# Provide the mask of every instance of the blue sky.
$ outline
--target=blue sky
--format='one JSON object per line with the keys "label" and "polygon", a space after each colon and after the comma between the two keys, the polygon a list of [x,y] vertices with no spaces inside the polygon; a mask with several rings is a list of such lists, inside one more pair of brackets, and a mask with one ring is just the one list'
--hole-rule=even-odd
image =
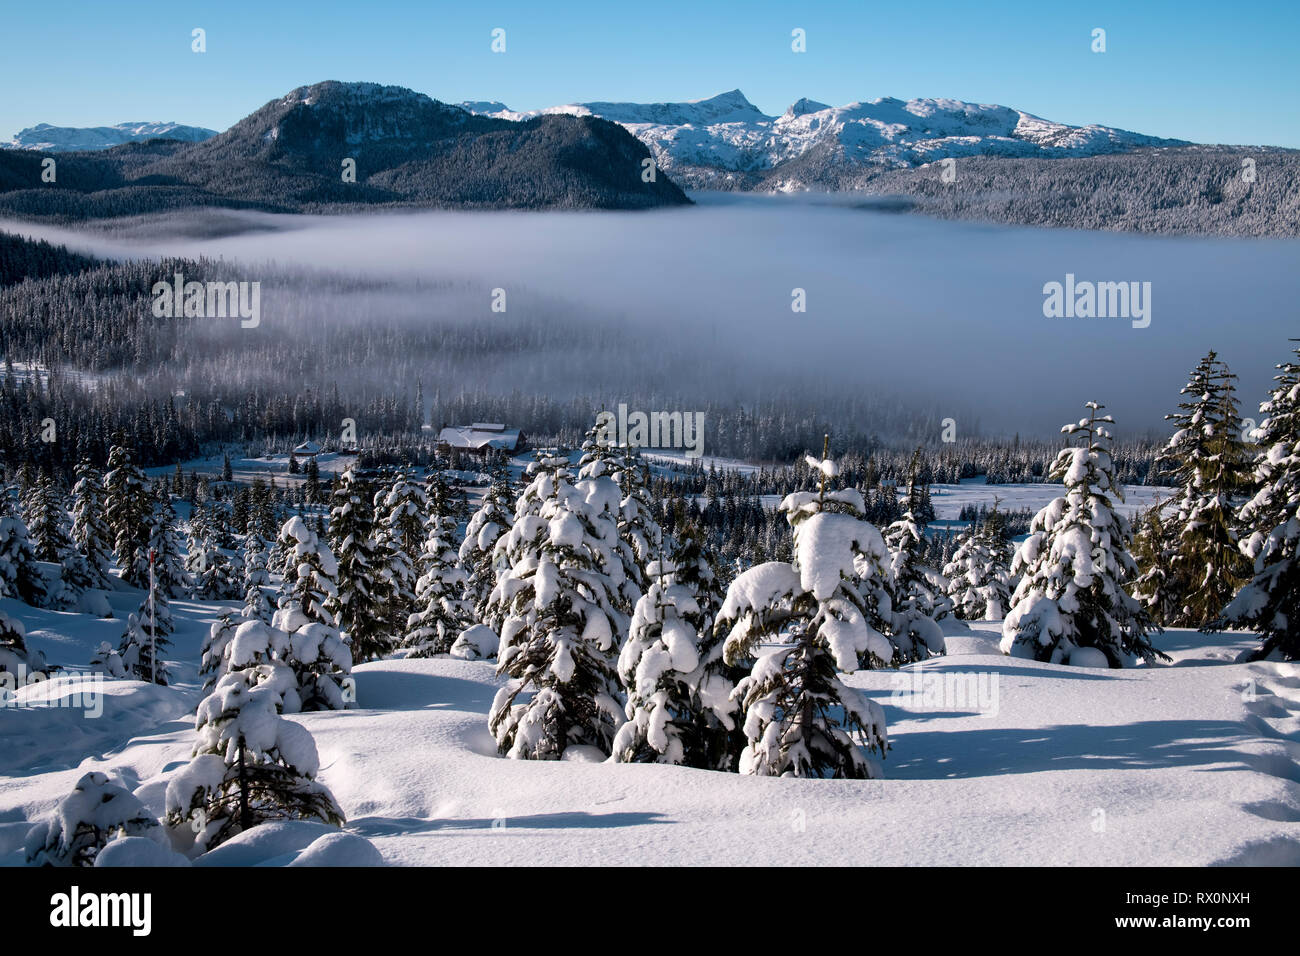
{"label": "blue sky", "polygon": [[[1235,5],[1218,2],[967,2],[940,0],[906,3],[648,2],[447,3],[386,0],[340,3],[324,0],[81,2],[6,3],[0,49],[0,139],[33,124],[98,125],[127,121],[170,120],[221,129],[296,86],[327,79],[372,81],[407,86],[443,100],[491,99],[520,110],[594,99],[646,101],[697,99],[738,87],[763,111],[777,114],[801,96],[836,105],[881,96],[940,96],[1007,105],[1069,124],[1098,123],[1192,141],[1300,146],[1299,3],[1291,0]],[[191,53],[189,32],[196,26],[207,30],[207,53]],[[791,53],[790,34],[796,26],[807,31],[807,53]],[[490,32],[505,28],[507,52],[492,54]],[[1106,29],[1107,52],[1091,52],[1091,30]]]}

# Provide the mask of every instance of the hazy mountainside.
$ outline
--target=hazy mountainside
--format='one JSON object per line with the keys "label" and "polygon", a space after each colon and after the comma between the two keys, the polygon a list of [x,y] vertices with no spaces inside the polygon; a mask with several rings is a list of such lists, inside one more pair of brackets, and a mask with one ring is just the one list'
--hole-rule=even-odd
{"label": "hazy mountainside", "polygon": [[35,241],[0,231],[0,287],[20,282],[26,278],[39,279],[51,276],[75,274],[102,264],[97,260],[71,252],[66,247],[53,245],[43,240]]}
{"label": "hazy mountainside", "polygon": [[[1024,157],[1090,156],[1152,146],[1187,145],[1181,141],[1163,139],[1099,125],[1069,126],[1003,106],[969,103],[952,99],[916,99],[905,101],[888,97],[836,107],[802,98],[779,116],[764,115],[738,89],[699,101],[649,104],[595,102],[566,105],[528,113],[514,112],[497,103],[461,103],[462,108],[480,114],[521,121],[539,115],[598,116],[623,125],[650,148],[661,167],[686,186],[700,188],[759,188],[762,176],[813,152],[826,158],[830,164],[849,167],[913,165],[944,157],[978,155]],[[830,182],[806,174],[822,167],[805,165],[794,187],[810,189],[827,188]]]}
{"label": "hazy mountainside", "polygon": [[[972,157],[956,161],[952,183],[940,179],[941,166],[882,170],[838,178],[834,187],[887,197],[888,208],[920,212],[944,218],[989,221],[1011,224],[1148,233],[1292,238],[1300,236],[1300,151],[1270,148],[1186,147],[1173,149],[1147,149],[1120,155],[1058,159],[1049,162],[1026,159]],[[775,176],[764,183],[767,188],[783,188]],[[1251,160],[1252,180],[1245,175],[1244,161]]]}
{"label": "hazy mountainside", "polygon": [[166,139],[187,142],[198,142],[216,135],[216,131],[200,127],[188,126],[172,122],[155,123],[145,122],[128,122],[111,126],[91,127],[63,127],[43,123],[19,131],[9,143],[0,143],[0,147],[44,152],[87,151],[102,150],[126,143],[157,139]]}
{"label": "hazy mountainside", "polygon": [[[223,133],[199,143],[152,142],[60,156],[56,184],[41,183],[39,155],[22,151],[0,151],[0,208],[20,215],[73,219],[135,214],[196,205],[221,205],[279,211],[308,211],[335,204],[502,208],[644,208],[690,202],[676,185],[664,175],[642,182],[642,161],[650,157],[646,147],[616,124],[592,117],[547,116],[521,123],[474,115],[403,88],[361,83],[326,82],[300,88],[269,103]],[[355,182],[343,181],[344,160],[355,160]]]}

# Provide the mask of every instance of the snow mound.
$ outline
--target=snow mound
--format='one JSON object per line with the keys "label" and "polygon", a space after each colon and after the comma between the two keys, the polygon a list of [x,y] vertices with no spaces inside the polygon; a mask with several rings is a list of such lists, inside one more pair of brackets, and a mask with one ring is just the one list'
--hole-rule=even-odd
{"label": "snow mound", "polygon": [[377,849],[366,839],[325,824],[307,821],[267,822],[239,834],[215,849],[196,858],[193,865],[225,867],[263,866],[382,865],[383,861]]}

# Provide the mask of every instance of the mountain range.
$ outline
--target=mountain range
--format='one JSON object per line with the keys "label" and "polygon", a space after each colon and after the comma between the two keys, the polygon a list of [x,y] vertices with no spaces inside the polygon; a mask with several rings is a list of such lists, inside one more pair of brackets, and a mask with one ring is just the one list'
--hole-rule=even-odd
{"label": "mountain range", "polygon": [[[946,157],[985,156],[1058,158],[1123,152],[1144,147],[1189,145],[1183,141],[1164,139],[1099,125],[1075,126],[1054,122],[1012,108],[946,99],[914,99],[906,101],[887,97],[835,107],[804,98],[794,103],[780,116],[765,115],[737,89],[700,101],[649,104],[598,102],[565,105],[534,112],[515,112],[498,103],[466,102],[459,105],[475,114],[517,120],[543,115],[595,116],[621,124],[647,145],[663,169],[686,186],[718,188],[837,188],[846,171],[914,166]],[[842,167],[828,180],[825,168]]]}
{"label": "mountain range", "polygon": [[[572,209],[638,209],[691,203],[681,188],[775,192],[819,191],[851,193],[872,208],[1019,224],[1166,233],[1294,237],[1300,181],[1300,151],[1261,147],[1200,146],[1099,125],[1071,126],[1006,107],[943,99],[878,99],[835,107],[802,98],[779,116],[765,115],[737,90],[693,102],[643,104],[594,101],[523,113],[489,100],[450,105],[401,87],[331,81],[298,88],[268,103],[221,134],[174,124],[128,124],[82,131],[38,125],[17,137],[32,148],[0,149],[0,215],[67,220],[128,216],[204,205],[289,212],[371,207]],[[954,179],[940,178],[931,164],[946,157],[960,158]],[[58,153],[57,183],[44,182],[42,165],[51,151]],[[45,141],[80,145],[76,152],[34,148]],[[100,149],[106,130],[133,140]],[[346,159],[355,163],[355,182],[340,175]],[[643,174],[652,156],[658,173],[651,181]]]}
{"label": "mountain range", "polygon": [[162,139],[127,143],[104,150],[60,153],[55,184],[41,180],[42,154],[31,150],[0,150],[0,208],[22,215],[75,219],[137,214],[195,205],[218,205],[278,211],[301,211],[345,205],[481,208],[639,208],[690,203],[667,175],[648,181],[641,175],[650,158],[649,149],[619,125],[593,116],[549,115],[517,121],[478,115],[401,87],[329,81],[299,88],[268,103],[227,130],[197,143]]}
{"label": "mountain range", "polygon": [[90,127],[69,127],[40,124],[19,131],[9,143],[0,143],[2,147],[52,153],[56,152],[104,150],[125,143],[161,138],[190,142],[198,142],[216,135],[216,131],[200,127],[183,125],[173,122],[127,122],[112,126]]}

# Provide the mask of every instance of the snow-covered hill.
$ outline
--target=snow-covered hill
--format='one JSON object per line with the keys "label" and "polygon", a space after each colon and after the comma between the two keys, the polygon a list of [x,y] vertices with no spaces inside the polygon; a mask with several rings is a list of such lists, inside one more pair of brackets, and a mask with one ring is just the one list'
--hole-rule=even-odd
{"label": "snow-covered hill", "polygon": [[[1167,140],[1100,125],[1070,126],[1004,106],[970,103],[953,99],[914,99],[906,101],[887,97],[835,107],[804,98],[794,103],[780,116],[765,115],[737,89],[698,101],[648,104],[600,102],[564,105],[533,112],[515,112],[498,103],[465,102],[459,105],[472,112],[516,120],[556,113],[597,116],[623,125],[649,147],[662,167],[687,184],[698,185],[720,175],[767,172],[807,156],[820,155],[823,162],[852,165],[908,166],[952,156],[1089,156],[1151,146],[1186,145],[1181,141]],[[806,187],[834,184],[819,182],[818,163],[802,170],[791,185]]]}
{"label": "snow-covered hill", "polygon": [[[386,863],[398,865],[505,865],[523,860],[550,865],[1118,865],[1300,865],[1295,829],[1300,668],[1286,663],[1231,663],[1254,636],[1169,631],[1158,639],[1173,665],[1111,672],[1007,658],[997,652],[999,622],[982,622],[948,637],[948,657],[898,671],[859,672],[845,678],[885,708],[891,747],[879,781],[778,779],[649,764],[514,761],[499,757],[487,728],[487,712],[499,684],[492,662],[447,658],[378,661],[356,667],[359,710],[292,715],[318,742],[323,780],[346,811],[349,853],[337,858],[294,859],[330,828],[314,823],[263,824],[202,861],[211,865],[358,863],[373,844]],[[162,813],[166,785],[187,762],[193,746],[199,646],[207,625],[231,604],[176,600],[175,686],[165,688],[130,680],[108,680],[100,719],[68,707],[9,706],[0,715],[0,866],[21,866],[26,834],[92,769],[131,789],[154,813]],[[115,639],[123,623],[39,610],[5,599],[0,608],[26,621],[33,644],[66,660],[82,659],[98,641]],[[57,702],[71,693],[63,678],[39,687],[40,699]],[[119,616],[136,606],[139,591],[113,595]]]}
{"label": "snow-covered hill", "polygon": [[0,145],[9,148],[47,152],[102,150],[125,143],[161,138],[191,142],[199,142],[216,135],[214,130],[171,122],[127,122],[112,126],[92,127],[64,127],[41,124],[21,130],[11,141]]}

